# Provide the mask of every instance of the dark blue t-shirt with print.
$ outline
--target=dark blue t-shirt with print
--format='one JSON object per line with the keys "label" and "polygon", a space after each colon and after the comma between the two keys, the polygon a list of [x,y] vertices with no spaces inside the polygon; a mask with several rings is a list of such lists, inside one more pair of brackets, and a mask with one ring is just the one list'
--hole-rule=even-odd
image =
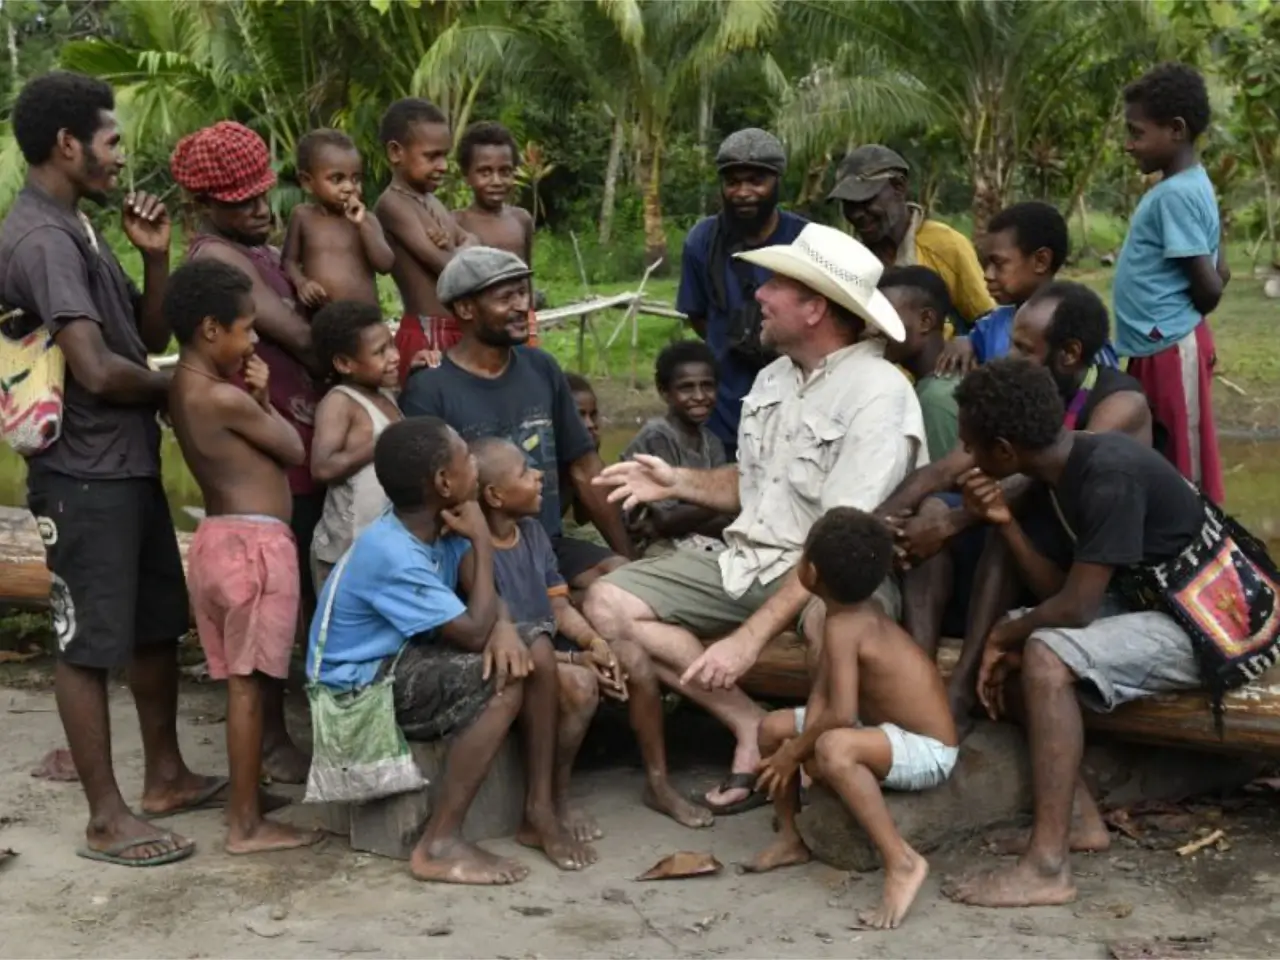
{"label": "dark blue t-shirt with print", "polygon": [[401,395],[399,405],[406,416],[432,415],[444,420],[469,442],[488,436],[508,439],[524,452],[530,464],[544,473],[541,523],[550,537],[561,534],[561,510],[558,479],[560,468],[596,450],[578,414],[567,380],[554,357],[538,348],[514,347],[506,370],[496,378],[478,377],[455,364],[446,354],[438,368],[423,368],[411,375]]}

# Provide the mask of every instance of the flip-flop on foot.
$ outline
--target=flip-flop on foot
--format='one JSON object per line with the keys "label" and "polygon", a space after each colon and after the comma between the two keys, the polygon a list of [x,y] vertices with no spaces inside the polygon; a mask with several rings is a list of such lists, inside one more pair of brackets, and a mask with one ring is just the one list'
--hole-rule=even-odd
{"label": "flip-flop on foot", "polygon": [[[185,846],[180,846],[173,834],[157,834],[121,841],[101,850],[83,847],[76,851],[77,856],[86,859],[120,866],[137,867],[153,867],[177,862],[186,859],[195,852],[195,844],[190,842]],[[172,848],[150,857],[134,858],[123,856],[129,850],[156,844],[168,844]]]}
{"label": "flip-flop on foot", "polygon": [[692,798],[698,803],[708,809],[716,816],[732,816],[752,810],[769,803],[767,795],[754,789],[758,778],[756,773],[737,772],[729,774],[716,788],[722,793],[735,789],[748,789],[748,795],[742,799],[728,804],[715,804],[707,800],[705,796],[699,796]]}
{"label": "flip-flop on foot", "polygon": [[191,799],[179,806],[171,809],[157,812],[140,811],[137,815],[140,819],[149,821],[171,817],[200,810],[220,808],[226,806],[226,797],[219,798],[219,794],[223,793],[229,789],[229,777],[215,777],[205,788],[193,795]]}

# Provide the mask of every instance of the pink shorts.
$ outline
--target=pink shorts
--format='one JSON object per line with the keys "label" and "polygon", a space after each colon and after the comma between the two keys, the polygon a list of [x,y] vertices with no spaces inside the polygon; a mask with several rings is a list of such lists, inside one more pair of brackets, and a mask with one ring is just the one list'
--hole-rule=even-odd
{"label": "pink shorts", "polygon": [[231,515],[208,517],[200,522],[188,553],[188,586],[201,644],[206,657],[210,676],[217,680],[259,672],[278,679],[287,679],[300,601],[299,567],[294,537],[288,525],[272,517]]}

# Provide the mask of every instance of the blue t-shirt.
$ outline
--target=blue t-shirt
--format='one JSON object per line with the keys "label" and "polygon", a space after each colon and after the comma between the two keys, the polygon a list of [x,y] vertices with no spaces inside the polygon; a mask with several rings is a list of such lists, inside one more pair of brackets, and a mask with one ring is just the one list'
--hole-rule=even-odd
{"label": "blue t-shirt", "polygon": [[[1013,324],[1019,305],[1008,304],[998,306],[976,322],[972,331],[967,335],[974,352],[975,360],[978,364],[1005,357],[1011,349]],[[1093,359],[1096,365],[1115,368],[1119,366],[1117,355],[1111,344],[1107,341]]]}
{"label": "blue t-shirt", "polygon": [[521,627],[545,631],[552,636],[555,632],[555,617],[551,601],[552,591],[568,594],[566,582],[559,572],[551,541],[539,522],[531,517],[518,521],[519,539],[512,548],[494,550],[494,576],[497,592],[506,605],[512,621]]}
{"label": "blue t-shirt", "polygon": [[507,369],[496,378],[479,377],[458,366],[446,355],[438,368],[423,368],[410,376],[399,400],[405,416],[433,415],[444,420],[469,442],[486,437],[500,437],[511,441],[525,453],[530,465],[543,473],[541,524],[550,536],[559,535],[563,527],[559,482],[560,468],[594,452],[595,447],[580,418],[566,378],[554,357],[542,350],[520,346],[513,349]]}
{"label": "blue t-shirt", "polygon": [[466,609],[456,592],[460,562],[472,545],[464,537],[446,536],[427,544],[411,533],[390,510],[368,526],[354,541],[341,568],[336,567],[324,584],[311,625],[306,675],[313,677],[321,627],[330,595],[335,591],[319,675],[320,682],[330,687],[347,690],[362,687],[374,681],[383,659],[394,655],[407,640],[438,628],[462,615]]}
{"label": "blue t-shirt", "polygon": [[1201,164],[1161,181],[1142,197],[1134,214],[1116,268],[1113,298],[1119,353],[1137,357],[1152,355],[1188,336],[1203,319],[1189,297],[1190,282],[1179,261],[1200,256],[1217,257],[1220,239],[1219,209],[1211,181]]}
{"label": "blue t-shirt", "polygon": [[[708,274],[708,263],[713,232],[717,217],[708,217],[696,224],[686,237],[683,248],[682,271],[676,306],[682,314],[706,317],[706,339],[716,358],[719,367],[716,404],[708,424],[712,432],[726,444],[736,446],[742,399],[750,390],[758,371],[736,359],[728,350],[728,326],[731,313],[742,304],[741,286],[727,261],[725,267],[727,311],[721,312],[714,306]],[[775,230],[760,246],[791,244],[809,222],[800,216],[779,210],[779,221]],[[773,273],[762,267],[750,265],[756,286],[763,285]]]}

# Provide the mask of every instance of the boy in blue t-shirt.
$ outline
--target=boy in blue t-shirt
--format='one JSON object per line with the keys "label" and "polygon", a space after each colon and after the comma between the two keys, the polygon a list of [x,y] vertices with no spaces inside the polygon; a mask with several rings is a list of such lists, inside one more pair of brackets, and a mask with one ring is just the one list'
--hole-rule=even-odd
{"label": "boy in blue t-shirt", "polygon": [[[1014,317],[1020,307],[1039,290],[1051,282],[1065,263],[1069,244],[1068,224],[1056,207],[1038,200],[1011,205],[991,219],[983,245],[984,275],[989,293],[999,306],[976,322],[968,335],[954,337],[946,343],[937,363],[936,372],[941,375],[966,373],[975,366],[1007,355],[1011,348]],[[1107,342],[1093,360],[1099,366],[1118,367],[1115,350]]]}
{"label": "boy in blue t-shirt", "polygon": [[[357,690],[373,682],[395,663],[394,692],[397,721],[410,740],[453,738],[430,819],[411,857],[411,871],[417,879],[470,884],[507,884],[523,879],[529,871],[522,864],[492,855],[462,840],[462,822],[513,722],[521,719],[529,780],[525,822],[518,839],[541,849],[562,869],[579,869],[595,861],[596,853],[562,825],[553,805],[552,784],[558,716],[555,654],[545,637],[526,646],[502,611],[493,577],[493,548],[477,496],[477,466],[465,443],[442,419],[419,416],[390,425],[377,439],[374,456],[375,473],[392,507],[360,534],[326,581],[312,625],[308,656],[308,676],[336,690]],[[455,591],[460,587],[468,598],[465,605]]]}
{"label": "boy in blue t-shirt", "polygon": [[543,475],[511,441],[492,436],[473,443],[472,449],[478,464],[480,499],[494,547],[494,574],[498,592],[522,635],[553,638],[562,660],[559,671],[561,706],[555,785],[557,807],[563,822],[569,823],[581,840],[601,836],[593,821],[568,807],[568,789],[573,763],[596,707],[599,693],[627,702],[646,772],[645,803],[688,827],[711,826],[712,813],[681,796],[669,782],[665,750],[661,691],[653,663],[640,646],[624,641],[607,642],[570,602],[568,585],[559,572],[550,539],[538,520],[542,505]]}
{"label": "boy in blue t-shirt", "polygon": [[1141,382],[1150,401],[1155,419],[1167,438],[1165,455],[1212,499],[1220,503],[1224,492],[1211,404],[1212,369],[1216,360],[1212,336],[1204,319],[1219,305],[1229,274],[1222,255],[1218,205],[1212,184],[1198,157],[1195,142],[1210,123],[1210,105],[1204,80],[1196,70],[1181,64],[1164,64],[1150,71],[1125,89],[1126,149],[1144,174],[1161,173],[1161,180],[1142,197],[1135,212],[1117,264],[1113,299],[1119,352],[1130,359],[1128,372]]}

